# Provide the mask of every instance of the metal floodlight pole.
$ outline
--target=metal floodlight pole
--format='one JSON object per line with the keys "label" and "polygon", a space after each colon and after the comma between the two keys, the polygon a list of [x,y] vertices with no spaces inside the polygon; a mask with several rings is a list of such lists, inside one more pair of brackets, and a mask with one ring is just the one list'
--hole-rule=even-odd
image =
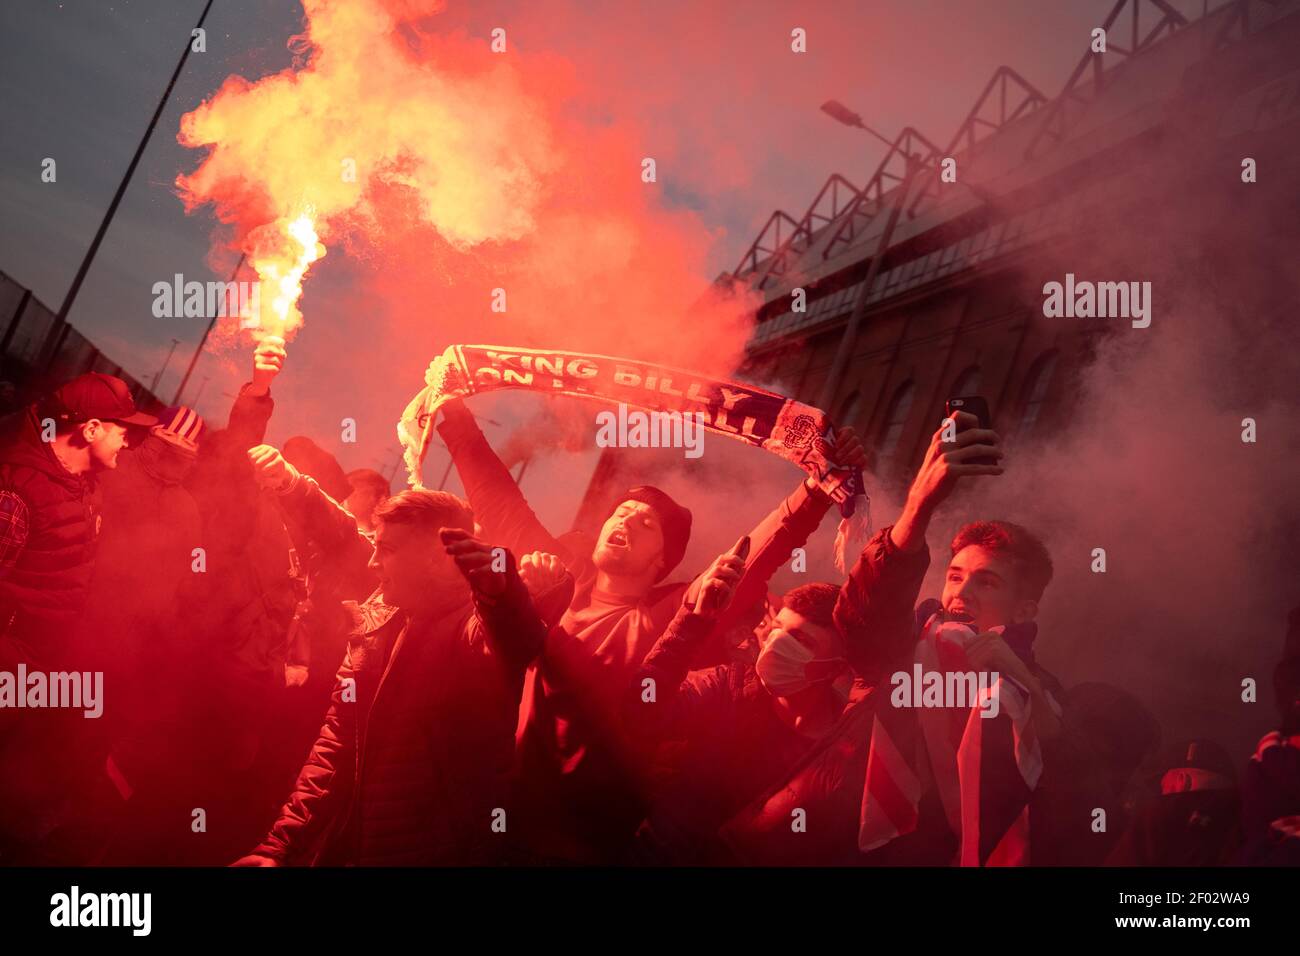
{"label": "metal floodlight pole", "polygon": [[179,343],[179,339],[173,338],[171,341],[171,348],[164,362],[155,376],[149,388],[149,392],[156,398],[156,390],[162,377],[166,370],[174,353],[176,348]]}
{"label": "metal floodlight pole", "polygon": [[[134,172],[140,161],[191,51],[193,38],[192,34],[187,38],[183,53],[126,171],[72,282],[58,313],[47,342],[61,341],[60,331],[66,324],[73,304],[118,207],[124,196]],[[201,28],[213,4],[213,0],[208,0],[195,28]],[[50,349],[45,365],[46,371],[52,366],[58,347]]]}
{"label": "metal floodlight pole", "polygon": [[[191,403],[190,407],[197,408],[199,399],[210,379],[210,376],[205,376],[198,389]],[[173,405],[179,405],[179,394],[173,402]]]}
{"label": "metal floodlight pole", "polygon": [[[194,371],[206,343],[215,325],[217,316],[212,316],[202,337],[196,348],[186,372],[181,381],[172,402],[173,405],[179,405],[180,396]],[[230,283],[235,283],[246,258],[246,254],[242,254],[231,275]]]}

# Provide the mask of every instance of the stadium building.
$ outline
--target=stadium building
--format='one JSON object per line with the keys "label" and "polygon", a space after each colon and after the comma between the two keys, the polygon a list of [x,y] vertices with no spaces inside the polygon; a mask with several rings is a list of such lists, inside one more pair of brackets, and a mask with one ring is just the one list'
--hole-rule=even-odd
{"label": "stadium building", "polygon": [[[985,395],[997,429],[1012,446],[1048,429],[1067,429],[1077,406],[1079,374],[1096,354],[1100,338],[1134,327],[1127,319],[1046,317],[1043,288],[1047,282],[1153,281],[1154,322],[1172,322],[1190,276],[1214,280],[1216,263],[1242,254],[1241,234],[1295,233],[1300,180],[1295,146],[1300,142],[1300,4],[1292,0],[1232,0],[1190,18],[1166,0],[1118,0],[1104,21],[1106,52],[1087,48],[1061,91],[1051,98],[1008,65],[999,68],[979,93],[963,122],[946,141],[904,128],[866,180],[832,173],[802,215],[774,211],[733,272],[719,278],[720,286],[750,290],[762,298],[740,375],[827,410],[836,424],[853,425],[865,436],[878,480],[897,487],[913,474],[950,395]],[[1218,293],[1249,317],[1293,308],[1283,262],[1259,263],[1268,274],[1246,279],[1234,270]],[[838,105],[839,120],[858,119]]]}

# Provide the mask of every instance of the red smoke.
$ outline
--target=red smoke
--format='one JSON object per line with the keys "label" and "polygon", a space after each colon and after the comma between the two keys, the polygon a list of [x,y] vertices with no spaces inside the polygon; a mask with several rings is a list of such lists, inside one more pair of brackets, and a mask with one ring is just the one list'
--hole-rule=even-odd
{"label": "red smoke", "polygon": [[[222,240],[242,247],[251,231],[311,208],[324,246],[344,248],[366,262],[364,320],[331,318],[351,348],[372,331],[409,358],[408,345],[425,361],[450,342],[468,339],[626,354],[723,373],[735,364],[748,328],[741,303],[697,303],[708,282],[702,271],[710,237],[691,213],[665,211],[660,182],[643,182],[643,160],[649,155],[629,126],[585,122],[570,111],[579,80],[569,63],[552,56],[526,53],[507,43],[506,53],[493,53],[488,38],[438,33],[437,3],[305,0],[306,26],[296,67],[253,83],[236,76],[182,122],[181,142],[211,149],[196,171],[177,180],[188,208],[210,203],[232,232]],[[505,312],[491,310],[496,289],[504,290]]]}

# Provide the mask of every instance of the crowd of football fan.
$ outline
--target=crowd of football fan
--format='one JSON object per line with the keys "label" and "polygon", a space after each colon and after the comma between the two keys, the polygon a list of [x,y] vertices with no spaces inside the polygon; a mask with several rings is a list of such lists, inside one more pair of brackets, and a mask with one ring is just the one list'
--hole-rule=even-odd
{"label": "crowd of football fan", "polygon": [[[1064,686],[1035,660],[1036,615],[1053,573],[1049,552],[1029,530],[998,519],[965,525],[950,544],[941,596],[917,603],[931,558],[926,528],[955,487],[1001,475],[1004,450],[997,434],[960,411],[949,433],[937,430],[898,517],[868,540],[843,580],[769,594],[768,581],[823,521],[833,502],[810,481],[800,482],[769,516],[692,577],[675,574],[691,535],[692,513],[655,486],[628,488],[595,537],[546,530],[462,403],[443,405],[437,425],[467,493],[401,490],[370,469],[348,472],[309,438],[264,444],[283,343],[265,339],[222,430],[182,406],[142,415],[119,378],[87,373],[0,422],[0,679],[0,804],[0,864],[470,865],[474,864],[1191,865],[1300,863],[1300,609],[1294,612],[1274,680],[1281,720],[1244,762],[1210,740],[1161,741],[1159,725],[1137,698],[1105,683]],[[16,675],[103,673],[103,717],[27,699]],[[899,674],[996,674],[997,703],[897,693]],[[834,460],[861,468],[867,456],[851,428],[836,433]]]}

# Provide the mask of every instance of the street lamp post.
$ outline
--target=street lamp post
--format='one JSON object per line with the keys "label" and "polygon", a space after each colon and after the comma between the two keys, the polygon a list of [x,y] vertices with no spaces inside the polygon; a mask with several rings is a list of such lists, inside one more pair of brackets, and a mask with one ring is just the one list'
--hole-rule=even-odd
{"label": "street lamp post", "polygon": [[[842,376],[854,349],[859,328],[866,309],[866,305],[880,270],[883,258],[890,245],[899,218],[917,173],[924,165],[900,146],[900,151],[906,162],[906,173],[896,192],[885,226],[852,309],[831,367],[820,394],[818,406],[833,415],[832,405]],[[896,145],[865,125],[857,115],[832,99],[821,108],[839,122],[864,129],[888,143],[891,149]]]}
{"label": "street lamp post", "polygon": [[[917,175],[925,166],[919,159],[900,147],[900,152],[905,159],[907,170],[898,188],[886,224],[851,312],[832,366],[819,397],[819,406],[829,413],[844,370],[852,354],[861,322],[885,253],[889,248],[897,223]],[[895,144],[865,124],[859,115],[837,101],[829,100],[820,109],[842,124],[862,129],[894,148]],[[991,205],[996,198],[983,187],[963,181],[964,185],[986,205]]]}

